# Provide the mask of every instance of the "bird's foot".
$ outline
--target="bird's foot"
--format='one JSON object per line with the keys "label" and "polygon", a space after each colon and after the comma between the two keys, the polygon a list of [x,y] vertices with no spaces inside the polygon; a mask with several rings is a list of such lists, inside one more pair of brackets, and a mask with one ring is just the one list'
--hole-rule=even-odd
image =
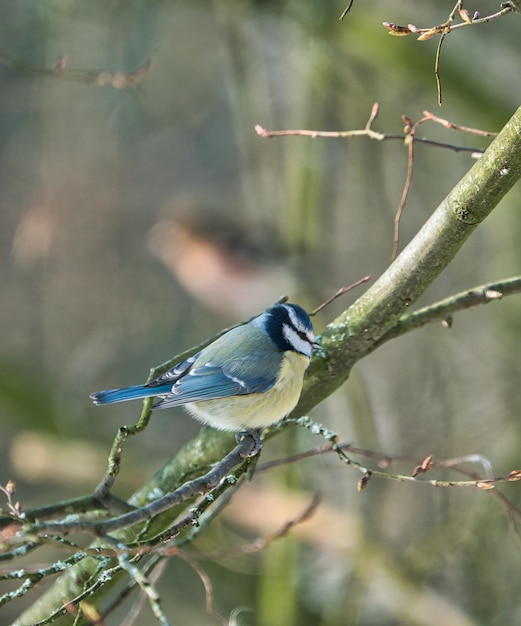
{"label": "bird's foot", "polygon": [[263,447],[261,436],[264,429],[262,428],[255,429],[250,429],[245,431],[241,431],[236,433],[235,438],[237,445],[243,439],[248,436],[252,438],[254,442],[254,446],[248,456],[252,457],[258,455],[261,451]]}

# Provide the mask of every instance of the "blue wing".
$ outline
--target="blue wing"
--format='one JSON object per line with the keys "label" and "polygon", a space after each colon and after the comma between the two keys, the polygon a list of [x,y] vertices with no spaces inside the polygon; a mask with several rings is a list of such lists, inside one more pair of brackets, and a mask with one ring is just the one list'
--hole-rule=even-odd
{"label": "blue wing", "polygon": [[192,367],[199,357],[199,353],[176,365],[167,372],[151,383],[119,389],[113,389],[94,393],[90,396],[98,405],[156,396],[164,397],[156,403],[153,408],[165,408],[183,405],[187,403],[222,398],[230,396],[264,392],[273,386],[277,378],[281,360],[280,353],[273,351],[262,355],[232,358],[223,362],[211,361]]}
{"label": "blue wing", "polygon": [[[196,354],[176,365],[153,382],[137,386],[98,392],[90,395],[96,404],[103,404],[153,396],[162,396],[161,400],[156,403],[153,408],[165,408],[182,405],[188,403],[267,391],[275,384],[280,370],[282,355],[275,346],[270,344],[259,330],[243,325],[233,329]],[[262,337],[263,353],[244,354],[244,346],[251,342],[255,332]],[[219,358],[223,351],[223,345],[228,354],[241,354],[243,355],[225,359]]]}
{"label": "blue wing", "polygon": [[188,403],[222,398],[230,396],[264,392],[271,388],[276,382],[281,360],[280,354],[276,352],[271,352],[262,356],[233,358],[227,360],[221,363],[210,361],[202,365],[190,369],[188,373],[177,380],[166,397],[154,405],[154,408],[165,408],[182,405]]}

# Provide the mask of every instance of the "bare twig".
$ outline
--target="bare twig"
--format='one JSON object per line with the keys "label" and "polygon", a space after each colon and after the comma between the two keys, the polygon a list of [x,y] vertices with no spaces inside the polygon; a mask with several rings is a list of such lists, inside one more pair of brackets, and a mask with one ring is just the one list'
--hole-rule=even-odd
{"label": "bare twig", "polygon": [[497,133],[485,131],[456,124],[427,111],[423,111],[423,117],[413,124],[411,119],[407,116],[403,116],[405,123],[404,133],[406,137],[406,144],[408,149],[407,172],[401,198],[394,220],[393,247],[390,261],[394,261],[398,253],[399,243],[400,223],[407,200],[412,180],[414,157],[414,143],[418,141],[416,137],[416,133],[419,127],[426,122],[431,121],[437,123],[450,130],[456,130],[487,137],[495,137]]}
{"label": "bare twig", "polygon": [[[146,574],[133,563],[129,559],[125,552],[118,552],[118,560],[120,565],[129,575],[141,589],[147,598],[152,611],[158,622],[164,626],[170,626],[170,622],[166,617],[160,605],[160,596],[152,582]],[[115,542],[114,546],[124,551],[125,547],[120,545]]]}
{"label": "bare twig", "polygon": [[478,129],[457,124],[446,119],[436,115],[428,111],[423,111],[423,121],[432,121],[437,123],[450,130],[460,131],[485,137],[493,137],[497,136],[497,132],[485,131],[481,129]]}
{"label": "bare twig", "polygon": [[514,470],[503,476],[492,478],[456,481],[433,479],[426,479],[411,475],[398,474],[375,469],[369,468],[347,456],[344,446],[338,443],[336,433],[325,428],[320,424],[311,420],[309,417],[305,416],[290,421],[309,430],[314,434],[324,437],[338,457],[347,465],[351,465],[366,477],[376,476],[376,477],[404,482],[414,482],[424,484],[428,484],[435,487],[476,487],[485,490],[492,489],[497,483],[514,482],[521,480],[521,470]]}
{"label": "bare twig", "polygon": [[[504,16],[512,11],[519,12],[518,2],[503,2],[501,10],[487,16],[481,17],[477,11],[472,17],[467,10],[463,8],[462,0],[457,0],[446,21],[438,25],[424,28],[419,28],[413,24],[409,24],[406,26],[396,24],[392,22],[383,22],[383,26],[388,30],[389,34],[398,36],[417,35],[418,41],[425,41],[435,36],[440,36],[436,51],[434,72],[437,86],[438,103],[441,107],[442,101],[442,94],[440,74],[440,69],[441,49],[447,35],[454,31],[463,27],[474,26],[487,23]],[[462,21],[453,25],[457,12]]]}
{"label": "bare twig", "polygon": [[366,276],[346,287],[339,288],[334,294],[321,304],[312,311],[309,315],[313,316],[325,308],[335,300],[349,291],[362,284],[370,280],[371,276]]}
{"label": "bare twig", "polygon": [[213,615],[223,626],[228,626],[229,622],[215,609],[214,602],[214,595],[213,586],[208,575],[197,561],[195,556],[183,551],[179,551],[179,556],[185,560],[193,569],[199,577],[204,588],[206,601],[206,610],[209,615]]}
{"label": "bare twig", "polygon": [[265,549],[274,541],[282,538],[288,534],[295,526],[308,520],[316,511],[322,500],[320,494],[315,494],[308,505],[300,514],[284,523],[279,529],[266,537],[260,537],[244,545],[209,553],[196,554],[192,555],[194,558],[208,560],[215,560],[232,556],[255,553]]}
{"label": "bare twig", "polygon": [[[380,468],[386,468],[395,463],[404,463],[410,466],[415,466],[411,477],[426,473],[434,468],[450,469],[473,479],[468,485],[484,488],[499,502],[505,512],[513,537],[521,549],[521,535],[517,526],[521,521],[521,510],[517,507],[503,494],[495,486],[499,479],[494,479],[492,472],[492,465],[488,459],[478,454],[473,454],[447,459],[436,459],[432,454],[421,460],[414,456],[392,455],[356,447],[350,444],[337,444],[344,452],[348,450],[353,455],[363,456],[375,460]],[[327,454],[335,451],[332,443],[325,443],[310,450],[257,465],[257,472],[267,471],[279,466],[298,462],[318,455]],[[462,467],[463,463],[480,464],[484,470],[486,479],[467,469]],[[365,488],[375,470],[369,470],[362,478],[361,487]],[[507,475],[506,480],[509,481],[511,475]],[[442,486],[456,486],[452,484]]]}
{"label": "bare twig", "polygon": [[419,28],[412,24],[405,26],[396,24],[392,22],[383,22],[383,26],[388,30],[389,34],[398,36],[417,35],[418,41],[424,41],[429,39],[436,35],[446,34],[464,27],[475,26],[485,24],[502,17],[511,12],[516,10],[512,2],[506,2],[502,3],[502,9],[496,12],[482,17],[477,13],[471,17],[468,12],[459,14],[463,21],[453,25],[455,14],[459,9],[462,4],[458,1],[452,10],[448,18],[445,22],[435,26]]}
{"label": "bare twig", "polygon": [[148,60],[136,69],[129,72],[118,71],[112,72],[105,70],[86,70],[67,68],[67,58],[63,55],[58,58],[53,68],[46,68],[29,63],[10,53],[0,50],[0,64],[24,73],[73,82],[78,82],[100,86],[109,86],[116,89],[127,89],[137,87],[148,75],[155,65],[155,59]]}
{"label": "bare twig", "polygon": [[402,194],[399,205],[394,218],[393,243],[393,247],[391,257],[391,261],[394,261],[398,253],[400,225],[401,218],[405,207],[411,184],[412,179],[414,156],[414,138],[416,130],[421,123],[421,120],[411,127],[410,121],[407,117],[406,119],[406,131],[408,136],[407,143],[408,153],[406,178],[402,192]]}
{"label": "bare twig", "polygon": [[[376,102],[372,108],[367,122],[363,129],[359,129],[340,131],[324,131],[305,129],[269,130],[258,124],[255,126],[255,130],[258,135],[263,138],[268,138],[294,136],[301,136],[315,138],[343,138],[366,137],[378,141],[399,140],[404,142],[408,140],[409,133],[384,133],[378,132],[372,129],[372,124],[379,114],[379,106]],[[424,144],[459,152],[482,153],[483,149],[456,145],[425,138],[416,137],[414,141]],[[444,124],[446,128],[464,129],[456,125],[448,126]],[[429,113],[429,119],[436,117]],[[487,133],[486,136],[493,136]]]}
{"label": "bare twig", "polygon": [[441,106],[443,98],[442,94],[442,90],[440,72],[440,66],[441,52],[442,46],[446,36],[446,33],[443,33],[440,37],[436,50],[435,59],[434,71],[436,83],[437,95],[438,105]]}
{"label": "bare twig", "polygon": [[419,127],[427,121],[435,122],[450,130],[457,130],[486,137],[494,137],[496,133],[481,130],[456,124],[425,110],[421,119],[414,123],[408,116],[402,116],[406,124],[403,133],[399,134],[380,133],[372,129],[372,125],[379,113],[379,107],[377,102],[372,108],[366,125],[361,129],[342,131],[322,131],[306,129],[276,130],[268,130],[258,124],[254,128],[260,137],[266,138],[296,136],[304,136],[314,138],[350,138],[364,136],[378,141],[395,140],[400,139],[407,147],[408,153],[406,178],[398,208],[394,220],[393,245],[391,257],[392,262],[398,255],[400,224],[410,189],[412,179],[414,159],[414,143],[421,143],[433,146],[450,149],[457,152],[462,151],[470,152],[473,156],[484,153],[482,149],[469,148],[452,144],[444,143],[416,136]]}
{"label": "bare twig", "polygon": [[349,4],[347,6],[343,11],[339,18],[340,21],[344,19],[344,18],[350,11],[354,3],[354,0],[350,0]]}

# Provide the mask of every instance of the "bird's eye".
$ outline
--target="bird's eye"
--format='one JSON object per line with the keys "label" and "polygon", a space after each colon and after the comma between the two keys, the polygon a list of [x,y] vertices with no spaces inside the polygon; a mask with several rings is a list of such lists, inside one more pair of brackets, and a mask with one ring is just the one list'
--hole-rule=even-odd
{"label": "bird's eye", "polygon": [[313,343],[312,342],[309,336],[305,331],[301,331],[297,330],[297,333],[300,338],[309,343]]}

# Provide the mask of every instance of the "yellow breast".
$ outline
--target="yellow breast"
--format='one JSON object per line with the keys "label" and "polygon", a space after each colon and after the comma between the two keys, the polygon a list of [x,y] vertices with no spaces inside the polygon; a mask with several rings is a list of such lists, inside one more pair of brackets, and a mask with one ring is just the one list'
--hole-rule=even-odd
{"label": "yellow breast", "polygon": [[289,414],[297,404],[301,393],[304,373],[309,364],[309,359],[303,355],[293,352],[286,352],[283,359],[280,374],[276,383],[272,388],[265,392],[186,404],[186,409],[197,419],[215,428],[234,431],[246,430],[271,425]]}

